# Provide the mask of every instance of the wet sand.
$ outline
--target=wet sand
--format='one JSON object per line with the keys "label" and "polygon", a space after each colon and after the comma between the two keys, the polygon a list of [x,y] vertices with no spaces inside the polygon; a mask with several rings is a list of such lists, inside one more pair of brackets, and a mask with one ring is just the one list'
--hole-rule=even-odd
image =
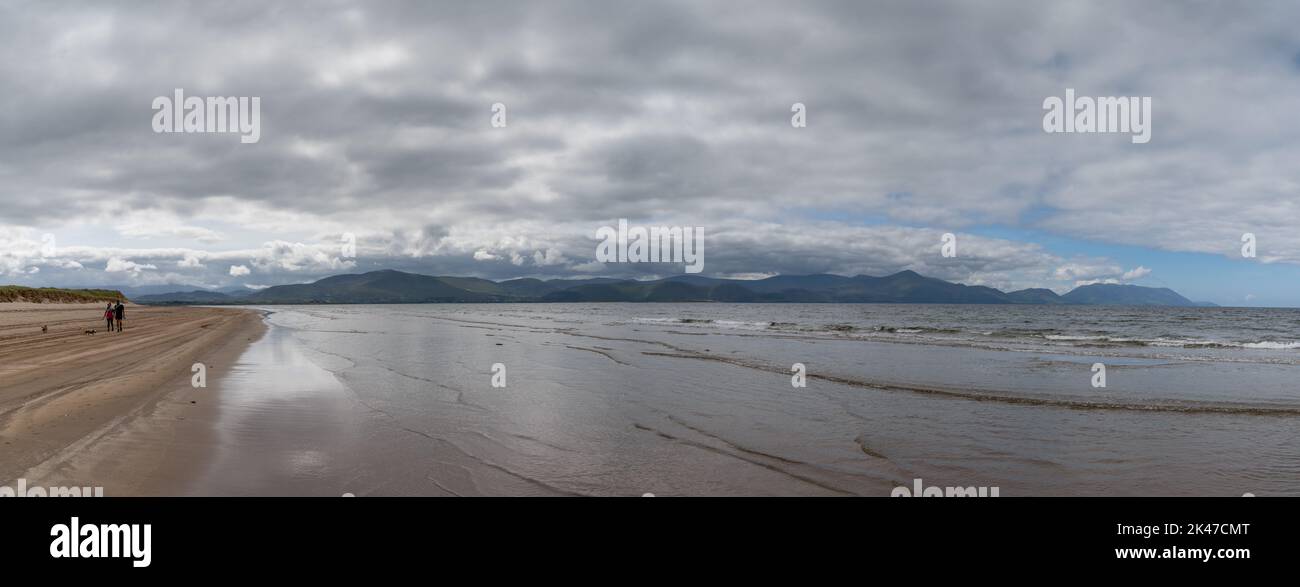
{"label": "wet sand", "polygon": [[[767,324],[843,324],[846,314],[920,312],[912,308],[685,305],[470,305],[280,306],[257,310],[185,308],[134,309],[138,339],[80,335],[74,318],[44,340],[30,317],[16,322],[0,308],[0,429],[2,477],[49,485],[103,485],[107,495],[473,496],[478,495],[885,495],[920,478],[928,485],[999,487],[1002,495],[1297,495],[1296,421],[1300,399],[1291,383],[1297,365],[1270,351],[1224,351],[1224,356],[1119,357],[1111,349],[1071,348],[1069,354],[854,339],[843,335],[772,332]],[[1095,390],[1088,384],[1095,351],[1112,366],[1110,387]],[[209,388],[191,389],[189,364],[209,363]],[[797,361],[808,366],[808,387],[793,389],[788,366]],[[691,322],[644,320],[655,312],[692,313]],[[497,363],[508,368],[508,386],[492,385]],[[37,315],[52,321],[77,307]],[[762,330],[717,325],[760,323]]]}
{"label": "wet sand", "polygon": [[[832,334],[821,336],[636,321],[658,307],[630,304],[439,305],[274,307],[270,333],[242,356],[223,393],[221,453],[198,492],[215,494],[388,495],[855,495],[888,497],[893,489],[923,479],[926,485],[1000,488],[1000,496],[1185,496],[1296,495],[1296,395],[1291,364],[1105,358],[1114,363],[1107,389],[1090,387],[1092,357],[859,340]],[[800,312],[817,324],[843,324],[845,313],[895,311],[881,307],[681,304],[661,308],[739,322],[794,322]],[[792,388],[789,365],[807,364],[808,387]],[[508,368],[507,387],[492,386],[494,364]],[[1273,354],[1240,350],[1243,359]]]}
{"label": "wet sand", "polygon": [[[265,330],[260,313],[243,309],[127,306],[124,333],[107,332],[99,304],[50,304],[0,303],[0,464],[0,483],[26,478],[29,485],[103,487],[106,495],[172,495],[181,492],[211,458],[216,440],[212,424],[218,416],[214,392],[228,366]],[[196,390],[191,384],[192,364],[206,364],[208,388]]]}

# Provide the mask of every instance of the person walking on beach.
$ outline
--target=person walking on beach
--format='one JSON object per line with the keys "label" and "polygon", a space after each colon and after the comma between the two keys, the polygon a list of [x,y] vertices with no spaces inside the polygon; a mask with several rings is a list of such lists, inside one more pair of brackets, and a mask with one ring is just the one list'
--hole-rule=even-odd
{"label": "person walking on beach", "polygon": [[107,329],[109,332],[113,332],[114,327],[115,309],[111,301],[109,302],[103,315],[107,322]]}
{"label": "person walking on beach", "polygon": [[122,332],[123,330],[124,315],[125,309],[121,301],[119,299],[114,309],[114,313],[117,324],[117,332]]}

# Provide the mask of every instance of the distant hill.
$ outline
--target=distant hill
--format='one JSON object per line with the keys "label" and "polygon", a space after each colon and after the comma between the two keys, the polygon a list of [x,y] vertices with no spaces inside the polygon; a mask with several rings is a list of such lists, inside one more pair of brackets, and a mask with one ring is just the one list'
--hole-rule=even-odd
{"label": "distant hill", "polygon": [[352,274],[329,277],[310,284],[274,286],[241,298],[241,303],[293,303],[297,304],[320,303],[412,303],[435,302],[486,302],[511,300],[513,296],[501,293],[499,283],[471,278],[443,278],[413,274],[392,270],[382,270],[358,275]]}
{"label": "distant hill", "polygon": [[244,286],[228,286],[230,287],[220,288],[213,291],[215,291],[238,297],[248,295],[258,290],[249,288]]}
{"label": "distant hill", "polygon": [[1033,288],[1009,292],[1011,293],[1005,294],[1017,303],[1032,304],[1061,304],[1068,303],[1052,290],[1043,288]]}
{"label": "distant hill", "polygon": [[528,278],[496,282],[480,278],[428,276],[388,270],[357,274],[338,275],[307,284],[277,286],[251,293],[238,295],[202,290],[143,296],[137,302],[159,304],[261,304],[487,302],[733,302],[1012,304],[1058,304],[1191,306],[1195,304],[1166,288],[1099,284],[1080,287],[1061,297],[1049,289],[1027,289],[1008,293],[989,287],[964,285],[905,271],[882,277],[862,275],[851,277],[826,274],[799,276],[782,275],[759,280],[734,280],[685,275],[650,281],[623,280],[610,278],[541,280]]}
{"label": "distant hill", "polygon": [[118,291],[132,300],[142,296],[163,294],[204,289],[200,286],[191,284],[172,284],[135,286],[111,284],[96,284],[92,285],[76,285],[70,289],[101,290]]}
{"label": "distant hill", "polygon": [[526,298],[539,298],[549,293],[584,285],[594,285],[624,282],[625,280],[606,278],[580,279],[575,280],[563,279],[541,280],[533,278],[524,278],[505,281],[498,283],[504,293],[512,296]]}
{"label": "distant hill", "polygon": [[1099,305],[1144,305],[1167,306],[1195,306],[1195,303],[1167,288],[1153,288],[1131,285],[1109,284],[1093,284],[1079,287],[1060,297],[1069,303]]}
{"label": "distant hill", "polygon": [[922,276],[912,271],[904,271],[885,277],[860,276],[848,277],[833,275],[777,276],[760,280],[730,280],[689,276],[681,276],[653,281],[628,281],[584,285],[558,290],[543,296],[542,301],[569,301],[684,302],[698,301],[743,302],[865,303],[876,302],[919,303],[1015,303],[1000,290],[979,286],[968,286]]}
{"label": "distant hill", "polygon": [[215,304],[236,303],[239,298],[218,291],[197,290],[188,292],[175,292],[171,293],[139,296],[134,299],[135,303],[160,305],[171,304]]}
{"label": "distant hill", "polygon": [[59,303],[82,303],[116,301],[126,301],[127,299],[120,291],[100,289],[70,289],[48,288],[31,288],[20,286],[0,286],[0,302]]}

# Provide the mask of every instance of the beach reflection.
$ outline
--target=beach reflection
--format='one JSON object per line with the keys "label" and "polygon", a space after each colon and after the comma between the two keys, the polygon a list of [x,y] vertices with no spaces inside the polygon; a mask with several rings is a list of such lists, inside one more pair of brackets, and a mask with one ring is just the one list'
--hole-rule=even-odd
{"label": "beach reflection", "polygon": [[219,399],[219,413],[215,425],[217,433],[217,457],[195,485],[194,492],[208,495],[342,495],[350,471],[354,470],[358,413],[346,390],[332,375],[307,357],[308,349],[291,341],[292,332],[272,327],[265,337],[251,345],[222,380],[216,392]]}
{"label": "beach reflection", "polygon": [[[874,329],[854,322],[975,324],[1013,316],[1016,329],[1062,328],[1073,310],[963,309],[967,318],[947,318],[952,308],[870,305],[451,304],[443,305],[274,307],[269,334],[253,346],[221,383],[220,456],[193,490],[202,494],[354,495],[887,495],[918,478],[935,485],[1000,487],[1000,495],[1295,495],[1300,474],[1295,422],[1300,410],[1294,353],[1280,349],[1065,345],[1054,339],[967,344],[945,326],[934,336]],[[1110,386],[1093,389],[1088,368],[1097,359],[1111,366]],[[792,389],[788,368],[792,362],[808,364],[809,387]],[[491,364],[507,366],[507,388],[491,387]],[[1166,321],[1169,310],[1131,310],[1147,320]]]}

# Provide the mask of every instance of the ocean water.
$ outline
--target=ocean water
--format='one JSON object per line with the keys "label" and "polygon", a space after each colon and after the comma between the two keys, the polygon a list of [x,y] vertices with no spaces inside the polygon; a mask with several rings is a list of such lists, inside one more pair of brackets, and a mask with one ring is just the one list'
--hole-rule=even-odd
{"label": "ocean water", "polygon": [[[926,486],[998,487],[1000,495],[1300,495],[1300,311],[1271,309],[827,304],[434,304],[265,307],[272,329],[238,363],[222,388],[222,454],[195,493],[339,495],[887,495],[921,478]],[[792,387],[792,364],[805,365],[807,387]],[[1093,363],[1106,365],[1106,387],[1094,387]],[[505,387],[492,386],[495,364],[504,368]]]}

